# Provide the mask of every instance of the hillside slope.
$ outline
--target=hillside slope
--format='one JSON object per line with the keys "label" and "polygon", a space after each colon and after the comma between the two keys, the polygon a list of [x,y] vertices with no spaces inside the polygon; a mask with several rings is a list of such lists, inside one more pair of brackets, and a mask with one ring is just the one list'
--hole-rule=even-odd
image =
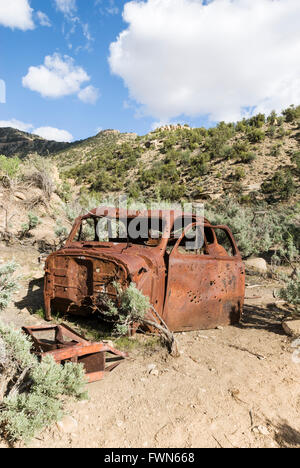
{"label": "hillside slope", "polygon": [[0,128],[0,154],[7,156],[15,156],[24,157],[31,153],[37,153],[41,155],[48,155],[54,152],[56,152],[69,146],[69,143],[61,143],[53,141],[49,141],[42,138],[38,136],[15,129],[11,128]]}
{"label": "hillside slope", "polygon": [[300,107],[295,109],[295,113],[288,117],[274,115],[266,119],[262,114],[234,125],[221,123],[216,127],[207,130],[203,128],[192,129],[187,126],[165,126],[144,136],[133,134],[122,134],[116,131],[104,131],[93,137],[64,149],[54,156],[61,172],[66,177],[75,180],[77,184],[86,186],[92,191],[108,194],[127,193],[133,198],[150,197],[179,201],[183,199],[206,200],[214,200],[228,194],[245,202],[254,200],[281,201],[297,195],[299,191],[300,145]]}

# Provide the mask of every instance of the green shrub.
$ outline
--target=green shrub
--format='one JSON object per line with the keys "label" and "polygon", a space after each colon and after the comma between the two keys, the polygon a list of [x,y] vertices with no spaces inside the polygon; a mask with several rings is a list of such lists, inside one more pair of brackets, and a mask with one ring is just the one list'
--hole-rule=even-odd
{"label": "green shrub", "polygon": [[160,185],[159,189],[159,193],[160,197],[162,200],[173,201],[178,201],[182,199],[185,195],[185,189],[184,184],[176,183],[178,184],[173,184],[169,182],[165,182]]}
{"label": "green shrub", "polygon": [[277,143],[279,144],[276,144],[272,146],[270,151],[270,155],[275,157],[280,156],[282,147],[282,143]]}
{"label": "green shrub", "polygon": [[293,105],[291,105],[291,106],[282,112],[283,116],[285,117],[285,121],[288,123],[292,123],[296,121],[300,116],[300,106],[296,107]]}
{"label": "green shrub", "polygon": [[62,184],[58,185],[56,189],[56,192],[61,199],[66,203],[70,201],[72,197],[72,193],[71,188],[72,188],[70,183],[66,181],[63,181]]}
{"label": "green shrub", "polygon": [[[63,366],[57,364],[51,356],[47,356],[40,362],[31,352],[32,342],[24,334],[0,322],[0,341],[1,349],[5,351],[0,356],[0,381],[2,385],[6,383],[6,388],[3,392],[4,396],[0,408],[0,434],[11,443],[21,440],[28,442],[38,431],[62,417],[63,412],[62,396],[71,396],[82,399],[85,395],[84,391],[85,383],[84,368],[80,365],[68,363]],[[20,384],[17,393],[10,394],[11,386],[18,380]]]}
{"label": "green shrub", "polygon": [[12,179],[16,178],[16,177],[19,173],[20,166],[21,162],[19,158],[15,157],[16,158],[9,158],[3,155],[0,155],[0,176],[2,175],[1,174],[6,176]]}
{"label": "green shrub", "polygon": [[276,133],[276,127],[273,125],[271,125],[268,130],[268,136],[272,138],[275,137]]}
{"label": "green shrub", "polygon": [[118,298],[117,300],[118,306],[108,298],[104,296],[102,299],[107,306],[104,314],[112,320],[114,324],[114,330],[117,335],[125,335],[129,333],[134,323],[140,321],[150,309],[150,303],[149,298],[139,291],[134,283],[130,283],[129,287],[123,290],[118,283],[114,282],[114,286],[116,289]]}
{"label": "green shrub", "polygon": [[239,180],[238,181],[244,178],[245,178],[245,172],[244,168],[240,167],[237,167],[235,171],[234,176],[235,180]]}
{"label": "green shrub", "polygon": [[21,238],[25,237],[29,235],[30,231],[37,227],[41,223],[40,219],[36,215],[31,212],[29,212],[28,215],[28,219],[27,223],[23,223],[21,226],[21,235],[20,233]]}
{"label": "green shrub", "polygon": [[280,127],[283,125],[284,121],[285,120],[283,116],[279,116],[277,119],[277,125]]}
{"label": "green shrub", "polygon": [[292,304],[296,308],[294,313],[292,314],[296,316],[296,318],[300,318],[300,270],[298,270],[295,277],[294,278],[290,278],[286,286],[279,291],[279,296],[284,300],[290,304]]}
{"label": "green shrub", "polygon": [[14,275],[16,271],[19,266],[14,260],[1,266],[0,267],[0,311],[5,309],[8,305],[11,299],[13,293],[17,291],[18,285],[18,280]]}
{"label": "green shrub", "polygon": [[248,163],[253,162],[256,158],[256,154],[253,152],[248,151],[246,152],[242,152],[240,155],[240,162],[244,163]]}
{"label": "green shrub", "polygon": [[284,208],[271,208],[263,205],[255,207],[242,205],[228,198],[223,201],[219,201],[207,207],[205,211],[205,216],[212,222],[216,224],[224,224],[230,227],[236,239],[238,246],[244,257],[248,257],[252,255],[258,255],[267,252],[272,248],[276,249],[277,256],[283,259],[287,257],[292,260],[298,257],[300,248],[300,229],[295,222],[295,218],[300,215],[299,208],[295,207],[290,209]]}
{"label": "green shrub", "polygon": [[291,159],[294,164],[296,164],[297,168],[297,169],[300,173],[300,152],[295,152],[294,154],[293,152]]}
{"label": "green shrub", "polygon": [[272,126],[274,126],[276,122],[277,116],[276,112],[273,110],[270,114],[267,119],[267,122]]}
{"label": "green shrub", "polygon": [[247,135],[249,142],[253,143],[257,143],[263,141],[265,138],[265,132],[261,130],[258,128],[253,128],[248,131]]}
{"label": "green shrub", "polygon": [[258,114],[247,120],[247,125],[254,128],[261,128],[264,124],[266,120],[265,117],[265,115],[261,113]]}
{"label": "green shrub", "polygon": [[201,153],[191,158],[191,176],[194,177],[198,177],[207,174],[208,170],[208,163],[210,159],[210,156],[206,153]]}
{"label": "green shrub", "polygon": [[271,180],[267,181],[263,183],[261,189],[264,194],[269,194],[272,198],[277,197],[281,200],[288,200],[295,192],[296,188],[292,177],[289,171],[280,170],[275,173]]}

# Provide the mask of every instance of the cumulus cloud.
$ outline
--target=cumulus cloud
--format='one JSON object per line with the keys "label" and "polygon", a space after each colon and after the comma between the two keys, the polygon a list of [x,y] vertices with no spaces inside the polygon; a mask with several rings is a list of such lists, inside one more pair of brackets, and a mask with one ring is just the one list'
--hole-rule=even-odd
{"label": "cumulus cloud", "polygon": [[45,139],[50,140],[61,142],[71,142],[74,138],[71,133],[65,130],[58,129],[53,127],[42,127],[34,129],[33,124],[25,123],[16,119],[12,119],[10,120],[0,120],[0,128],[8,127],[17,129],[21,131],[32,133],[36,135],[40,136]]}
{"label": "cumulus cloud", "polygon": [[36,129],[31,132],[45,139],[60,142],[69,142],[73,140],[74,138],[72,134],[65,130],[63,130],[51,127],[41,127]]}
{"label": "cumulus cloud", "polygon": [[66,55],[62,57],[59,53],[55,53],[51,56],[46,56],[43,65],[30,67],[26,76],[22,80],[23,86],[39,93],[44,97],[57,98],[78,93],[82,84],[85,82],[90,80],[90,78],[83,68],[75,65],[74,59]]}
{"label": "cumulus cloud", "polygon": [[0,25],[12,28],[12,29],[16,28],[20,29],[24,31],[34,29],[34,24],[32,16],[33,11],[30,5],[28,0],[10,0],[6,1],[2,0],[0,3]]}
{"label": "cumulus cloud", "polygon": [[300,0],[213,0],[206,2],[199,0],[148,0],[143,2],[131,1],[124,6],[123,18],[129,25],[110,46],[109,62],[112,72],[122,77],[129,90],[130,97],[140,103],[144,113],[151,115],[158,121],[167,121],[181,115],[192,116],[208,115],[211,120],[235,121],[250,112],[268,112],[274,109],[278,111],[292,103],[300,104],[300,30],[299,26]]}
{"label": "cumulus cloud", "polygon": [[57,10],[58,10],[67,15],[71,15],[74,14],[77,9],[76,0],[55,0]]}
{"label": "cumulus cloud", "polygon": [[8,127],[17,129],[25,132],[29,132],[33,129],[33,125],[31,124],[25,123],[21,121],[14,119],[10,119],[12,120],[1,120],[0,122],[0,126],[1,128],[5,127],[4,128]]}
{"label": "cumulus cloud", "polygon": [[44,13],[40,11],[36,12],[38,20],[41,25],[41,26],[50,27],[51,27],[51,23],[47,15]]}
{"label": "cumulus cloud", "polygon": [[95,104],[99,98],[100,96],[99,90],[93,86],[89,86],[83,89],[78,93],[78,97],[82,102],[90,104]]}

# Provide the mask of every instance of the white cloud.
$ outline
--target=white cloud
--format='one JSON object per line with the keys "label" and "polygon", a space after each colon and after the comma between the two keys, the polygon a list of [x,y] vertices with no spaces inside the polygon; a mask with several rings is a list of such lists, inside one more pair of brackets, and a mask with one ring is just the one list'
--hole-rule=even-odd
{"label": "white cloud", "polygon": [[47,15],[44,13],[40,11],[36,12],[38,20],[41,25],[41,26],[50,27],[51,27],[51,23]]}
{"label": "white cloud", "polygon": [[67,15],[71,15],[77,10],[76,1],[77,0],[55,0],[57,9],[63,13]]}
{"label": "white cloud", "polygon": [[65,130],[58,129],[53,127],[42,127],[35,129],[33,125],[28,123],[23,122],[15,119],[5,121],[5,120],[0,121],[0,128],[8,127],[17,129],[21,131],[28,132],[32,133],[46,139],[61,142],[71,142],[74,138],[71,133]]}
{"label": "white cloud", "polygon": [[14,119],[10,119],[12,120],[1,120],[0,123],[0,127],[3,128],[8,127],[17,129],[25,132],[29,132],[33,129],[33,125],[31,124],[25,123],[21,121]]}
{"label": "white cloud", "polygon": [[124,6],[123,18],[129,25],[111,45],[109,61],[112,72],[122,77],[129,90],[130,97],[140,103],[144,113],[151,115],[157,120],[167,121],[183,114],[188,116],[207,115],[213,120],[233,121],[242,117],[248,110],[268,112],[274,109],[278,111],[292,103],[300,104],[300,30],[299,26],[300,8],[300,0],[213,0],[206,5],[200,0],[148,0],[143,2],[131,1]]}
{"label": "white cloud", "polygon": [[73,94],[78,93],[82,84],[90,79],[84,69],[74,64],[74,60],[70,57],[66,55],[62,57],[59,53],[55,53],[51,56],[45,56],[44,64],[36,67],[32,66],[29,68],[28,73],[22,80],[23,86],[39,93],[44,97],[57,98]]}
{"label": "white cloud", "polygon": [[55,128],[51,127],[41,127],[36,129],[31,132],[45,139],[49,140],[53,140],[59,142],[69,142],[73,140],[74,138],[71,133],[68,132],[68,131]]}
{"label": "white cloud", "polygon": [[79,99],[85,103],[91,104],[95,104],[99,98],[100,96],[99,90],[93,86],[88,86],[80,91],[78,94]]}
{"label": "white cloud", "polygon": [[28,0],[0,0],[0,25],[12,28],[12,29],[16,28],[20,29],[24,31],[34,29],[34,23],[32,18],[32,14],[33,10],[31,8]]}

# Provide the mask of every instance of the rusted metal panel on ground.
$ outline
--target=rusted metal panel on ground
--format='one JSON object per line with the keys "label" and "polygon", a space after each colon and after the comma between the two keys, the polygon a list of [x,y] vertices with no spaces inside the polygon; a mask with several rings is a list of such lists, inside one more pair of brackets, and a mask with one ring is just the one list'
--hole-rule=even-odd
{"label": "rusted metal panel on ground", "polygon": [[[86,315],[97,312],[101,314],[101,303],[99,299],[103,293],[114,301],[117,295],[114,282],[125,288],[132,282],[149,298],[151,303],[172,331],[204,329],[238,322],[242,314],[245,286],[245,271],[241,256],[231,232],[226,226],[213,226],[205,219],[175,211],[144,212],[142,213],[106,208],[91,211],[88,215],[77,218],[65,246],[48,257],[45,268],[45,300],[46,318],[51,321],[51,311],[55,310],[64,313]],[[128,233],[130,224],[125,225],[126,234],[124,238],[117,237],[111,233],[112,221],[123,222],[126,216],[127,223],[135,223],[138,217],[149,222],[148,236],[134,239]],[[186,239],[189,231],[201,229],[202,243],[201,247],[188,250]],[[105,219],[108,223],[108,237],[105,241],[99,238],[98,225]],[[84,223],[88,223],[93,236],[88,239],[83,237]],[[177,220],[184,221],[179,237],[175,237]],[[149,223],[154,220],[157,227],[155,237]]]}
{"label": "rusted metal panel on ground", "polygon": [[[63,323],[62,325],[55,325],[28,327],[23,327],[23,331],[30,336],[33,342],[33,351],[42,358],[48,355],[52,356],[57,363],[62,363],[69,361],[83,364],[88,382],[94,382],[102,379],[108,373],[120,364],[128,355],[102,342],[90,342]],[[106,358],[106,353],[109,353],[115,357],[110,358],[110,364]]]}

